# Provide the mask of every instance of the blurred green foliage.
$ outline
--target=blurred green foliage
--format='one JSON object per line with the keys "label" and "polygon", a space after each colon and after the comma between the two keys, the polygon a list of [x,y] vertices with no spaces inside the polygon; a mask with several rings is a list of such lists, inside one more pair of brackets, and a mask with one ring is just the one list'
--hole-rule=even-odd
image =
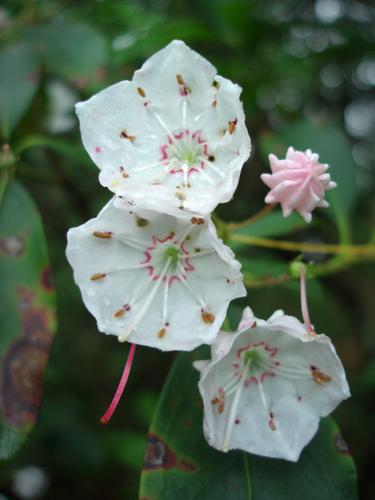
{"label": "blurred green foliage", "polygon": [[[374,8],[372,1],[348,0],[268,0],[267,5],[259,0],[90,0],[4,0],[0,6],[0,146],[7,145],[0,155],[0,195],[8,196],[13,174],[36,200],[44,225],[56,286],[59,329],[46,374],[45,395],[39,419],[25,446],[12,459],[3,462],[0,471],[0,492],[7,498],[48,498],[137,499],[139,478],[147,432],[156,402],[174,356],[143,348],[138,352],[124,399],[110,425],[104,429],[98,421],[114,390],[127,353],[125,347],[97,332],[94,320],[84,308],[64,255],[67,229],[93,217],[111,195],[97,183],[97,170],[82,147],[73,104],[119,80],[129,78],[145,59],[174,38],[181,38],[214,63],[221,74],[241,84],[248,126],[253,142],[253,155],[243,172],[234,201],[217,209],[223,220],[240,220],[262,209],[265,189],[258,175],[268,169],[266,154],[281,152],[288,145],[314,148],[324,162],[332,162],[332,177],[340,183],[341,207],[333,201],[335,220],[322,210],[308,228],[297,218],[280,221],[277,211],[252,227],[253,235],[287,237],[299,241],[351,241],[365,243],[374,237],[375,200],[375,99],[373,93],[375,82]],[[331,335],[346,368],[353,396],[334,413],[352,450],[358,468],[362,498],[375,498],[375,483],[373,475],[375,363],[374,266],[367,262],[308,283],[312,317],[317,330]],[[278,307],[299,316],[297,283],[286,284],[250,289],[248,300],[257,315],[267,317]],[[261,279],[282,274],[295,254],[240,245],[236,249],[249,275]],[[21,480],[33,473],[39,480],[39,496],[25,496]],[[238,318],[238,305],[232,308],[231,315]],[[316,261],[318,255],[306,256]]]}

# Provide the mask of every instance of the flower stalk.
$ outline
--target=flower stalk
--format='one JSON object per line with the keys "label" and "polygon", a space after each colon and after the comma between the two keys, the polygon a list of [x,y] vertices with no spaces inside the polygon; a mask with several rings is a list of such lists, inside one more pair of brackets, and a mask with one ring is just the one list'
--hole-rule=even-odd
{"label": "flower stalk", "polygon": [[232,231],[229,237],[230,241],[238,242],[260,247],[293,252],[301,252],[348,255],[353,258],[375,259],[375,245],[373,244],[358,245],[336,244],[305,243],[286,240],[276,240],[267,238],[236,234]]}

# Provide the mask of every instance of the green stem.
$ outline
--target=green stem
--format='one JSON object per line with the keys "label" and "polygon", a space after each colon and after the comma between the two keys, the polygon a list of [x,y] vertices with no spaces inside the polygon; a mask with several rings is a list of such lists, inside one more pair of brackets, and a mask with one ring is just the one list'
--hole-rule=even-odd
{"label": "green stem", "polygon": [[340,244],[333,244],[307,243],[284,240],[276,240],[268,238],[257,237],[253,236],[236,234],[231,233],[229,237],[230,240],[260,247],[280,250],[294,252],[302,252],[346,255],[356,257],[364,257],[372,259],[375,258],[375,245],[373,244],[358,245]]}
{"label": "green stem", "polygon": [[245,470],[246,480],[248,495],[248,500],[252,500],[252,490],[251,483],[250,470],[250,466],[249,462],[248,455],[246,452],[242,452],[243,454],[244,464]]}
{"label": "green stem", "polygon": [[282,284],[291,280],[291,276],[287,273],[273,277],[268,276],[263,278],[253,278],[247,273],[243,273],[243,281],[246,288],[262,288]]}
{"label": "green stem", "polygon": [[227,316],[224,320],[222,327],[225,331],[231,331],[231,326],[228,318]]}

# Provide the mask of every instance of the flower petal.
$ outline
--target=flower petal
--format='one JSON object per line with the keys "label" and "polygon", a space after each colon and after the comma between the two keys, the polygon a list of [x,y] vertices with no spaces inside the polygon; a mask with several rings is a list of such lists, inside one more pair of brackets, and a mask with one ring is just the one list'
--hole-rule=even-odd
{"label": "flower petal", "polygon": [[148,210],[134,211],[116,207],[115,200],[111,200],[96,218],[77,228],[71,229],[68,234],[67,257],[73,268],[75,279],[81,290],[85,304],[97,320],[99,330],[130,342],[156,347],[162,350],[191,350],[203,343],[212,344],[224,319],[230,301],[245,294],[240,267],[233,254],[218,238],[212,222],[208,220],[194,218],[182,219]]}
{"label": "flower petal", "polygon": [[307,332],[305,326],[295,318],[277,310],[267,321],[253,318],[249,322],[251,311],[245,310],[239,329],[234,333],[221,333],[213,347],[213,355],[210,362],[201,373],[199,388],[204,402],[204,433],[210,445],[220,450],[237,449],[269,457],[280,458],[296,461],[302,450],[317,431],[320,417],[327,415],[344,399],[350,395],[343,367],[329,338],[324,335],[314,335]]}
{"label": "flower petal", "polygon": [[111,86],[84,102],[78,104],[76,109],[79,117],[83,142],[92,159],[101,170],[99,178],[103,186],[107,187],[118,196],[140,203],[145,208],[161,210],[171,215],[180,216],[186,211],[205,215],[209,213],[221,202],[229,201],[237,185],[241,169],[250,154],[250,139],[246,130],[239,86],[222,77],[216,76],[216,70],[209,62],[180,41],[174,41],[153,56],[136,72],[132,81],[125,81]]}

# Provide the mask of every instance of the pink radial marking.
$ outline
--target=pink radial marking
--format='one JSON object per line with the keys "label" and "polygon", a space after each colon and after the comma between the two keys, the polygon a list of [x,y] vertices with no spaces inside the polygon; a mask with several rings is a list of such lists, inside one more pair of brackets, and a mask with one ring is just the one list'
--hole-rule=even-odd
{"label": "pink radial marking", "polygon": [[271,353],[270,356],[273,357],[277,354],[279,349],[277,348],[273,348],[269,347],[268,343],[264,341],[260,341],[262,342],[255,343],[251,342],[247,345],[239,349],[236,354],[239,359],[242,353],[242,352],[247,351],[252,348],[254,348],[262,346],[266,352]]}
{"label": "pink radial marking", "polygon": [[268,377],[270,377],[271,378],[276,376],[276,373],[270,370],[267,370],[260,375],[260,377],[258,376],[253,375],[245,379],[245,387],[249,387],[253,381],[255,384],[259,384],[259,379],[261,383],[262,382]]}
{"label": "pink radial marking", "polygon": [[159,238],[155,236],[152,236],[153,247],[150,247],[150,251],[151,250],[155,249],[158,243],[164,243],[169,240],[172,240],[174,235],[175,234],[171,233],[164,238]]}
{"label": "pink radial marking", "polygon": [[[144,269],[148,271],[149,276],[154,282],[160,278],[160,274],[155,274],[155,268],[152,264],[152,252],[156,249],[159,244],[162,244],[168,241],[172,241],[176,245],[179,247],[185,256],[183,262],[183,268],[185,272],[191,272],[196,270],[188,257],[190,253],[185,246],[185,241],[179,242],[175,240],[173,241],[174,236],[173,231],[165,237],[161,238],[156,236],[155,235],[151,237],[152,245],[147,248],[144,252],[145,257],[140,263],[142,266],[144,263]],[[186,280],[187,279],[186,275],[168,275],[163,277],[163,282],[168,283],[168,287],[170,287],[174,281],[181,281],[182,279]]]}
{"label": "pink radial marking", "polygon": [[[240,360],[242,353],[247,352],[252,349],[259,347],[263,347],[264,351],[270,355],[270,358],[274,358],[274,356],[278,353],[279,349],[270,347],[267,342],[263,341],[255,343],[250,342],[245,346],[237,350],[236,357]],[[249,387],[252,383],[259,384],[259,382],[263,382],[266,378],[271,378],[276,377],[276,373],[271,369],[268,369],[257,375],[252,375],[245,379],[245,387]],[[239,379],[241,378],[242,374],[239,363],[235,361],[232,365],[235,370],[234,375]],[[280,366],[280,361],[273,361],[275,367]]]}
{"label": "pink radial marking", "polygon": [[245,387],[249,387],[251,384],[253,382],[257,384],[258,384],[258,378],[255,376],[250,376],[252,377],[248,377],[245,381]]}
{"label": "pink radial marking", "polygon": [[141,261],[140,264],[145,264],[150,262],[151,260],[151,255],[149,251],[147,249],[144,253],[146,258],[144,259],[146,260]]}
{"label": "pink radial marking", "polygon": [[162,159],[162,161],[167,160],[169,159],[166,149],[170,146],[167,144],[165,144],[160,147],[160,148],[162,155],[161,161]]}
{"label": "pink radial marking", "polygon": [[265,378],[270,377],[274,377],[276,376],[275,372],[271,371],[273,370],[270,370],[263,372],[260,378],[261,382],[263,382]]}
{"label": "pink radial marking", "polygon": [[[167,137],[167,143],[160,146],[161,157],[161,161],[164,165],[168,165],[170,158],[168,152],[168,150],[175,140],[179,141],[185,137],[183,136],[191,136],[195,141],[198,145],[203,145],[202,150],[203,156],[209,157],[208,146],[205,140],[202,136],[202,130],[196,130],[195,132],[191,132],[188,128],[178,133],[174,133],[173,136],[169,135]],[[198,173],[204,169],[205,165],[203,161],[199,161],[199,163],[190,167],[189,168],[187,173],[188,177],[193,173]],[[178,174],[183,172],[182,168],[173,168],[169,170],[169,174]]]}

